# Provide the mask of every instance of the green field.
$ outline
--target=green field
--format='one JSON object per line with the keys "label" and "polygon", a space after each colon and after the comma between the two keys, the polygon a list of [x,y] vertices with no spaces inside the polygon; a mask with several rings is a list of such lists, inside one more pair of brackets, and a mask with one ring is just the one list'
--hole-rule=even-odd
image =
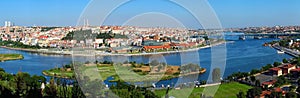
{"label": "green field", "polygon": [[0,54],[0,61],[4,62],[3,61],[15,60],[19,60],[24,58],[23,55],[19,54]]}
{"label": "green field", "polygon": [[[236,98],[236,94],[240,92],[238,91],[243,91],[246,95],[246,91],[252,87],[247,85],[238,83],[236,82],[231,82],[233,83],[228,83],[220,85],[220,86],[214,97],[215,98]],[[190,92],[191,89],[182,89],[180,90],[170,90],[169,92],[169,96],[173,96],[177,98],[181,98],[186,96],[187,92]],[[203,92],[204,88],[194,88],[191,94],[187,94],[189,95],[189,98],[199,98],[201,93]],[[155,94],[161,97],[165,96],[166,90],[158,90],[154,92],[156,93]]]}
{"label": "green field", "polygon": [[54,68],[56,69],[46,70],[42,72],[42,73],[47,76],[52,76],[59,77],[68,78],[73,77],[73,71],[62,71],[62,69],[58,68]]}
{"label": "green field", "polygon": [[[154,81],[165,80],[177,77],[179,77],[175,74],[180,72],[178,72],[179,67],[177,66],[170,66],[166,68],[172,70],[165,73],[166,72],[158,72],[154,74],[149,74],[149,72],[133,72],[134,68],[130,67],[132,66],[120,65],[114,65],[114,66],[110,64],[98,64],[97,66],[92,64],[86,64],[86,65],[79,67],[76,69],[74,70],[77,72],[76,74],[80,73],[80,75],[89,77],[90,78],[93,80],[95,79],[106,80],[107,78],[112,76],[114,79],[109,81],[124,81],[131,82],[150,81]],[[54,68],[56,69],[44,70],[43,73],[44,75],[49,76],[59,77],[70,78],[74,76],[74,71],[73,69],[68,71],[65,70],[67,69],[61,68]],[[144,68],[140,68],[141,71]]]}

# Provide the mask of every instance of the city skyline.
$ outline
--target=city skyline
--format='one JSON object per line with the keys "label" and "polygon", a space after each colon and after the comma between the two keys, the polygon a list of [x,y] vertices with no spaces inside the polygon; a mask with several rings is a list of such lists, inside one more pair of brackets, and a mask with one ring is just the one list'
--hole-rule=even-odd
{"label": "city skyline", "polygon": [[[296,5],[300,3],[300,1],[294,0],[287,1],[279,0],[228,0],[224,1],[218,0],[208,0],[209,3],[214,10],[221,23],[224,28],[247,27],[274,26],[278,25],[282,26],[286,26],[299,25],[300,21],[297,17],[300,17],[300,11],[296,11],[300,8]],[[23,26],[35,26],[33,25],[42,26],[76,26],[81,14],[85,8],[91,0],[83,0],[77,1],[63,0],[65,1],[57,0],[46,1],[30,0],[24,0],[20,1],[14,0],[5,0],[0,4],[2,9],[5,9],[1,17],[0,18],[1,26],[4,26],[4,21],[10,21],[16,25]],[[180,20],[186,22],[188,28],[200,28],[198,24],[191,19],[179,8],[174,7],[173,11],[174,10],[182,13],[171,15],[174,16]],[[147,4],[156,7],[166,8],[167,9],[165,1],[157,0],[153,0],[153,4],[149,4],[149,1],[137,1],[136,5],[137,4],[144,9],[139,9],[139,11],[147,10]],[[134,13],[134,12],[130,10],[137,10],[129,7],[124,8],[126,9],[119,9],[119,12],[126,12],[124,13],[117,13],[116,15],[122,16],[126,17],[127,14]],[[123,25],[117,21],[117,17],[112,17],[110,21],[105,22],[104,25]],[[93,22],[92,18],[90,24],[91,25],[99,26],[99,24]],[[170,20],[164,19],[170,24],[171,24]],[[154,10],[160,10],[149,7]]]}

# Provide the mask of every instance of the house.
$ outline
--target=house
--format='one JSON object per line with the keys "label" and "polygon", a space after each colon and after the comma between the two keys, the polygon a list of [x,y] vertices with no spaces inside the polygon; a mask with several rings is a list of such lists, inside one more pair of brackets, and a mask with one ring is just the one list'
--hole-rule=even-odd
{"label": "house", "polygon": [[143,46],[144,51],[153,51],[163,49],[168,49],[172,47],[169,45],[161,45],[159,46]]}
{"label": "house", "polygon": [[286,64],[281,67],[282,71],[283,76],[284,75],[287,75],[289,72],[290,74],[290,72],[292,69],[296,69],[296,66],[291,64]]}
{"label": "house", "polygon": [[271,68],[269,72],[271,73],[269,74],[275,76],[279,76],[284,75],[282,73],[282,69],[277,67],[273,68]]}
{"label": "house", "polygon": [[300,68],[296,68],[298,69],[294,69],[290,70],[290,72],[293,76],[294,78],[298,78],[300,74]]}
{"label": "house", "polygon": [[260,98],[265,98],[265,96],[267,96],[271,95],[271,91],[262,91],[261,95],[260,93]]}
{"label": "house", "polygon": [[264,87],[265,89],[266,85],[269,89],[269,87],[273,87],[276,82],[276,80],[269,80],[271,81],[267,81],[262,83],[262,87]]}
{"label": "house", "polygon": [[278,87],[276,88],[272,89],[274,90],[270,90],[262,91],[261,95],[260,93],[260,98],[269,98],[272,93],[272,92],[281,93],[282,93],[282,96],[285,96],[287,92],[282,90],[282,89]]}

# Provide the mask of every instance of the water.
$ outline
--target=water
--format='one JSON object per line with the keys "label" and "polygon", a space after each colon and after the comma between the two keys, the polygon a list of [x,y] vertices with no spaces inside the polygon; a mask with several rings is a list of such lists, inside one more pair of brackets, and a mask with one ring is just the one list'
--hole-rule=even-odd
{"label": "water", "polygon": [[[225,72],[224,73],[224,77],[228,76],[234,72],[248,72],[254,69],[258,69],[268,64],[271,64],[276,61],[281,61],[285,58],[293,58],[286,54],[277,54],[276,50],[272,48],[262,46],[263,43],[272,41],[275,39],[262,39],[260,40],[248,39],[244,41],[235,40],[237,41],[231,42],[226,44],[227,55]],[[5,69],[9,73],[17,73],[18,71],[27,72],[33,75],[42,75],[42,71],[61,66],[62,65],[68,64],[72,61],[72,57],[66,56],[46,56],[40,55],[19,51],[0,48],[0,53],[16,53],[24,55],[24,60],[9,61],[5,62],[0,62],[0,67]],[[193,63],[197,63],[201,65],[201,67],[206,68],[207,72],[199,76],[199,80],[207,80],[210,71],[211,61],[211,48],[205,48],[207,49],[202,49],[198,51],[200,58],[200,62],[197,62],[198,60],[193,59],[195,54],[192,54],[196,52],[187,52],[184,60],[189,60],[193,62]],[[181,61],[180,52],[175,54],[168,54],[164,55],[164,58],[169,65],[181,65]],[[131,61],[135,61],[139,63],[143,62],[148,64],[150,56],[133,56],[127,58]],[[165,81],[161,81],[157,84],[161,84],[168,85],[166,84],[176,83],[178,79],[182,80],[182,82],[188,82],[190,78],[183,79],[181,78],[175,78],[170,80]],[[111,57],[106,56],[102,58],[98,58],[99,61],[107,60],[111,60]]]}

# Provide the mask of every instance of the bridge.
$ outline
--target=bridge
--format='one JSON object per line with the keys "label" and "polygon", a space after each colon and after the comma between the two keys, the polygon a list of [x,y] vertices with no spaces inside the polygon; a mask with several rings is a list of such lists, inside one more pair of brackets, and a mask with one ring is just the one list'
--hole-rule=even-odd
{"label": "bridge", "polygon": [[247,38],[252,37],[256,38],[259,37],[263,37],[274,38],[278,38],[280,36],[300,36],[300,33],[231,33],[233,34],[229,33],[224,34],[227,36],[239,36],[240,38],[244,38],[249,37]]}
{"label": "bridge", "polygon": [[[293,33],[233,33],[235,32],[231,33],[227,32],[229,33],[222,33],[210,34],[211,37],[219,36],[234,37],[238,37],[239,39],[243,39],[243,40],[247,38],[250,38],[259,39],[263,37],[268,38],[277,38],[281,36],[300,36],[300,33],[299,32]],[[192,36],[195,37],[203,37],[208,35],[194,35],[196,36]]]}

